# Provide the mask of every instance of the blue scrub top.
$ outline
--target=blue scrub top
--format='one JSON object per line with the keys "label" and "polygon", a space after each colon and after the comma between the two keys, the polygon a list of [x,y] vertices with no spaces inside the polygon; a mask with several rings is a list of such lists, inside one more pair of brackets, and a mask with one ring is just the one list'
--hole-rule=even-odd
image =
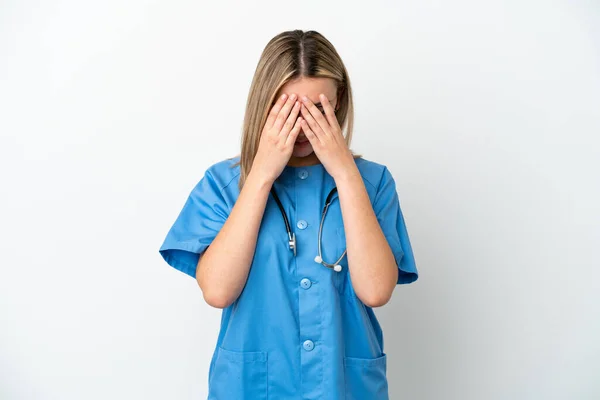
{"label": "blue scrub top", "polygon": [[[302,167],[286,166],[274,185],[297,239],[297,256],[290,250],[283,217],[272,195],[268,197],[251,267],[245,287],[236,301],[222,311],[221,326],[209,370],[209,399],[224,400],[301,399],[342,399],[379,400],[388,399],[388,383],[382,330],[372,309],[364,304],[355,294],[349,274],[347,257],[343,257],[341,273],[313,261],[318,252],[318,234],[324,202],[335,182],[321,164]],[[216,236],[231,211],[238,196],[239,166],[231,167],[240,160],[239,156],[212,164],[193,189],[159,250],[165,262],[194,278],[199,257]],[[394,180],[386,166],[357,157],[355,161],[360,172],[378,220],[392,250],[399,269],[397,284],[412,283],[418,275]],[[327,212],[322,230],[322,253],[324,261],[334,263],[346,248],[346,243],[339,200],[337,192]]]}

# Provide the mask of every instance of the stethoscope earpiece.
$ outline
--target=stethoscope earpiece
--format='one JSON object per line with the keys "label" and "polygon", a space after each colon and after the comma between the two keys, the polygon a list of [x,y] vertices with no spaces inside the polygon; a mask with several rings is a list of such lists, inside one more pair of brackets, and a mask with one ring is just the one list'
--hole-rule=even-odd
{"label": "stethoscope earpiece", "polygon": [[342,266],[339,264],[332,265],[324,262],[321,256],[317,255],[314,259],[315,262],[323,265],[329,268],[333,268],[334,271],[339,272],[342,270]]}

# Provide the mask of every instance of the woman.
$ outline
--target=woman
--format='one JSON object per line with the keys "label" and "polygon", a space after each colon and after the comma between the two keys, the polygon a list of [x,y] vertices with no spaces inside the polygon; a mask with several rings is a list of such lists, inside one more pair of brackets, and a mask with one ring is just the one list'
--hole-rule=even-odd
{"label": "woman", "polygon": [[[160,248],[160,253],[168,264],[195,278],[208,304],[223,309],[220,331],[209,369],[209,399],[228,400],[253,399],[388,399],[388,389],[382,331],[372,309],[388,302],[396,285],[416,281],[417,272],[393,177],[385,166],[353,154],[349,149],[353,117],[350,81],[343,63],[331,43],[317,32],[296,30],[278,34],[267,45],[262,54],[251,86],[247,104],[240,155],[211,165],[194,188]],[[345,138],[341,127],[348,127]]]}

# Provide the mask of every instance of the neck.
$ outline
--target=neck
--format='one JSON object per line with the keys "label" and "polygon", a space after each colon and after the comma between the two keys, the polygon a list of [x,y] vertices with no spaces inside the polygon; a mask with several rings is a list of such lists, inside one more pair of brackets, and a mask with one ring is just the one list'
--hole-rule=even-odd
{"label": "neck", "polygon": [[313,165],[321,164],[320,160],[318,158],[314,152],[309,155],[305,157],[296,157],[292,156],[289,161],[287,165],[287,166],[294,167],[310,166]]}

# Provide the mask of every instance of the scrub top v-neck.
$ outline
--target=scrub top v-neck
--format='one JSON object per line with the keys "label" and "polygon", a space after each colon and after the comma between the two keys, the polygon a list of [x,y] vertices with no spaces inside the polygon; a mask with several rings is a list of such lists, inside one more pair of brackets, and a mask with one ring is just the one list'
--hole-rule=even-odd
{"label": "scrub top v-neck", "polygon": [[[340,261],[342,269],[339,273],[314,261],[318,251],[318,236],[324,202],[335,183],[322,164],[294,167],[287,166],[273,184],[296,238],[297,254],[290,250],[285,224],[279,208],[271,193],[267,200],[254,255],[245,287],[236,301],[222,311],[220,330],[209,368],[209,400],[318,399],[388,399],[387,364],[382,331],[374,312],[356,296],[351,282],[347,256]],[[161,255],[168,264],[194,278],[199,257],[217,235],[239,196],[238,186],[240,170],[239,156],[212,164],[194,187],[159,250]],[[394,255],[399,271],[397,284],[411,283],[419,277],[392,175],[384,165],[358,157],[355,161],[360,172],[377,218]],[[339,200],[336,192],[323,223],[321,249],[323,260],[330,263],[336,261],[347,247]]]}

